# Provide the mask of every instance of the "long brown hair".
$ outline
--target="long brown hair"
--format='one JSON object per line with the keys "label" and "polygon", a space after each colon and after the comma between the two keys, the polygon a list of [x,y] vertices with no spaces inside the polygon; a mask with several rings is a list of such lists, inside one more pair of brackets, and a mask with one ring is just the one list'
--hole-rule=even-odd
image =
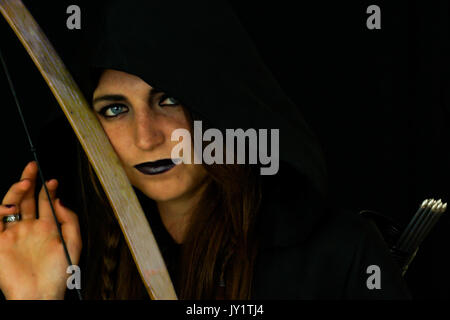
{"label": "long brown hair", "polygon": [[[259,170],[249,165],[215,165],[204,165],[209,177],[206,188],[198,205],[195,209],[185,238],[181,247],[179,273],[179,280],[175,285],[179,299],[214,299],[220,297],[227,299],[250,299],[252,294],[252,281],[258,241],[254,233],[255,222],[261,199],[261,188]],[[83,219],[86,223],[87,241],[87,282],[85,292],[85,299],[138,299],[148,297],[121,231],[115,219],[111,208],[96,176],[85,155],[81,152],[79,162],[79,171],[81,180],[84,214]],[[222,290],[219,283],[225,286]]]}

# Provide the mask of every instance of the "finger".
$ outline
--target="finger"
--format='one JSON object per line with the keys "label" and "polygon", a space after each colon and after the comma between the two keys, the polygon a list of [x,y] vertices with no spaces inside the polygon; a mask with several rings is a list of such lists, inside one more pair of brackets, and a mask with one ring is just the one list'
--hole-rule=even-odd
{"label": "finger", "polygon": [[0,205],[0,218],[6,215],[14,214],[18,212],[17,206],[15,205]]}
{"label": "finger", "polygon": [[6,229],[6,225],[3,221],[3,218],[8,215],[12,215],[17,213],[18,211],[18,210],[17,206],[13,205],[0,205],[0,232],[2,232]]}
{"label": "finger", "polygon": [[58,182],[55,178],[51,180],[46,182],[46,185],[49,193],[50,199],[49,199],[45,190],[44,186],[42,186],[42,187],[39,194],[39,202],[38,206],[39,214],[39,219],[53,219],[53,215],[50,203],[51,200],[54,207],[54,201],[56,197],[56,190],[58,186]]}
{"label": "finger", "polygon": [[31,184],[27,191],[23,197],[22,201],[20,204],[20,211],[24,219],[31,218],[36,218],[36,206],[35,195],[36,181],[38,170],[37,162],[33,161],[28,163],[23,172],[20,180],[26,179],[30,180]]}
{"label": "finger", "polygon": [[[35,207],[34,194],[35,182],[37,170],[37,164],[33,161],[27,164],[24,169],[21,176],[21,181],[13,185],[5,196],[2,201],[3,204],[14,204],[19,205],[18,213],[20,211],[24,219],[28,219],[35,218]],[[25,200],[24,204],[22,202]]]}
{"label": "finger", "polygon": [[[3,199],[2,202],[3,205],[16,205],[16,213],[21,210],[20,205],[26,193],[31,186],[31,180],[26,179],[13,184]],[[27,212],[21,212],[24,219],[27,218],[33,218],[34,212],[25,211]]]}
{"label": "finger", "polygon": [[17,213],[17,207],[14,205],[0,205],[0,232],[3,232],[5,229],[5,225],[3,221],[3,217],[9,215],[11,215]]}
{"label": "finger", "polygon": [[19,181],[13,184],[6,194],[2,200],[2,204],[15,204],[21,201],[23,197],[29,186],[31,186],[31,182],[27,179]]}
{"label": "finger", "polygon": [[59,198],[55,202],[55,209],[58,221],[61,223],[61,227],[62,233],[68,247],[71,258],[73,263],[78,264],[79,255],[81,250],[81,237],[79,224],[77,215],[73,211],[68,208],[63,206]]}

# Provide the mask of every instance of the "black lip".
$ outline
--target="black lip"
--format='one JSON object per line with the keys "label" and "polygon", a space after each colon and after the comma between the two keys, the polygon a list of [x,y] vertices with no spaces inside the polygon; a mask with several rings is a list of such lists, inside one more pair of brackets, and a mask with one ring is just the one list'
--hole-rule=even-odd
{"label": "black lip", "polygon": [[154,175],[163,173],[168,171],[175,167],[176,165],[172,159],[163,159],[152,162],[146,162],[135,166],[136,169],[142,173],[148,175]]}

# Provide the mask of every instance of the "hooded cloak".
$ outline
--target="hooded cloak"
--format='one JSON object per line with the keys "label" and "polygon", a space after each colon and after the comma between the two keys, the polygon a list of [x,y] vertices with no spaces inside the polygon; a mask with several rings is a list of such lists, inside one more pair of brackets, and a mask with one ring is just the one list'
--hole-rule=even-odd
{"label": "hooded cloak", "polygon": [[[100,69],[114,69],[138,76],[150,85],[177,99],[198,119],[223,132],[227,129],[280,129],[280,170],[275,176],[264,176],[262,208],[258,218],[257,231],[261,241],[255,267],[253,297],[258,299],[375,298],[408,298],[409,294],[398,270],[385,244],[374,228],[356,214],[331,209],[326,200],[326,174],[325,163],[320,146],[298,109],[286,95],[262,60],[251,40],[228,4],[221,0],[176,1],[172,0],[139,1],[135,0],[108,1],[96,22],[97,30],[92,33],[92,48],[90,66],[93,75]],[[174,261],[172,252],[176,252],[176,246],[157,217],[152,217],[149,210],[149,221],[172,276]],[[383,271],[382,290],[368,290],[366,269],[370,265],[378,265]],[[96,86],[95,76],[81,84],[89,101]],[[141,203],[147,200],[136,190]]]}
{"label": "hooded cloak", "polygon": [[260,57],[250,39],[228,4],[223,0],[215,1],[140,1],[112,1],[104,11],[104,18],[94,37],[95,41],[91,64],[92,68],[120,70],[137,76],[153,87],[159,88],[182,103],[195,117],[224,132],[228,129],[280,129],[280,160],[290,164],[310,181],[319,192],[326,193],[326,174],[324,158],[315,137],[305,122],[297,107],[284,93]]}

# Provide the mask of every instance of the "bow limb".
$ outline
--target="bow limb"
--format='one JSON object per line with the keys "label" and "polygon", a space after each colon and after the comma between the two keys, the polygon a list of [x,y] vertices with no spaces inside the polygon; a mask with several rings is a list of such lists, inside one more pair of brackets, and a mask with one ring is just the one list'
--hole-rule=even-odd
{"label": "bow limb", "polygon": [[175,291],[163,259],[144,213],[121,164],[104,131],[72,77],[53,47],[32,16],[20,0],[0,0],[0,11],[18,37],[44,78],[58,102],[74,131],[101,183],[114,212],[140,274],[149,294],[152,299],[177,299]]}

